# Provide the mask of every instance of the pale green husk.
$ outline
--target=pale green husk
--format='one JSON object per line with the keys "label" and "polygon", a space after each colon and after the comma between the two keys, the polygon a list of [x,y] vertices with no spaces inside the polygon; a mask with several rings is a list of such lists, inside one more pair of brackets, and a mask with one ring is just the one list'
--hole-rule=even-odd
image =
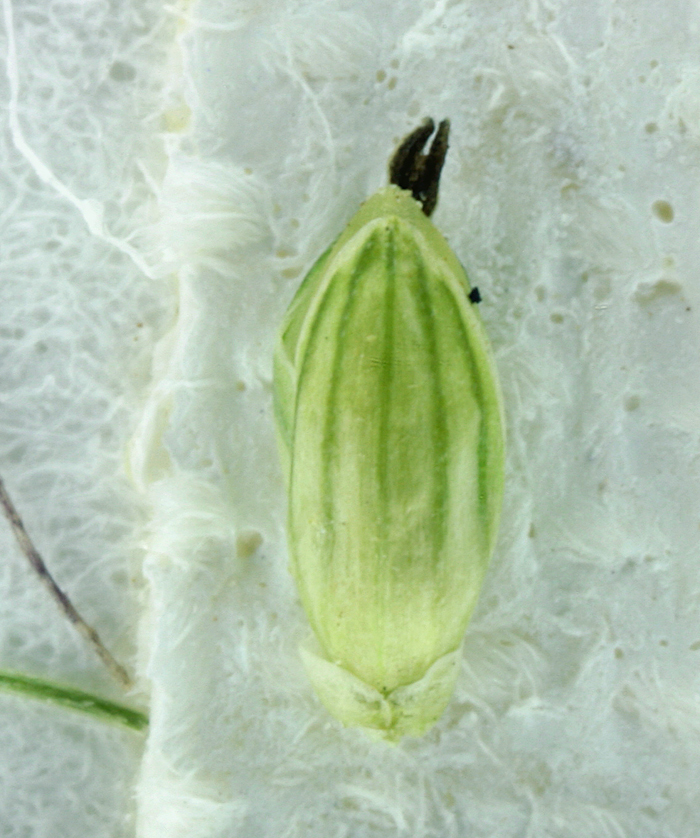
{"label": "pale green husk", "polygon": [[393,741],[407,734],[420,735],[438,719],[453,692],[459,650],[494,544],[502,494],[504,441],[501,400],[493,358],[476,307],[468,300],[469,284],[463,269],[445,241],[409,193],[390,185],[365,202],[343,233],[309,272],[288,309],[275,358],[275,413],[289,496],[288,531],[291,570],[320,649],[302,654],[309,674],[324,705],[345,724],[367,727]]}

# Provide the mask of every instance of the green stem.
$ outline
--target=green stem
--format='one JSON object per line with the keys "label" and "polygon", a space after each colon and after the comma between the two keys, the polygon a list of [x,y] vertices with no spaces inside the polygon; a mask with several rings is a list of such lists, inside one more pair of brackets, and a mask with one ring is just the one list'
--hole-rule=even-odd
{"label": "green stem", "polygon": [[72,688],[65,687],[40,679],[16,673],[0,672],[0,688],[27,695],[36,699],[47,701],[85,713],[96,718],[121,724],[138,731],[143,730],[148,724],[148,716],[139,711],[95,696],[89,693]]}

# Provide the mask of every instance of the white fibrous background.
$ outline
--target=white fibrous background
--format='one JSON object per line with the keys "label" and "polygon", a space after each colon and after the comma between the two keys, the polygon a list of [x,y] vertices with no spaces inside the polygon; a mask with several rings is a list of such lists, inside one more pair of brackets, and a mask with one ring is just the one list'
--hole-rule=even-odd
{"label": "white fibrous background", "polygon": [[[700,8],[691,0],[496,0],[490,3],[414,0],[202,0],[198,3],[3,1],[0,247],[0,473],[55,577],[137,681],[130,694],[121,693],[30,572],[7,525],[0,525],[0,669],[24,672],[127,703],[150,713],[150,728],[140,734],[22,696],[0,693],[0,836],[133,838],[689,838],[700,833],[700,552]],[[272,418],[271,359],[279,322],[306,271],[368,196],[386,182],[386,163],[396,142],[427,116],[451,119],[451,142],[434,219],[484,298],[480,310],[496,354],[508,419],[507,481],[500,537],[468,634],[455,696],[435,729],[393,747],[341,726],[322,708],[303,671],[297,648],[310,632],[287,569],[284,494]]]}

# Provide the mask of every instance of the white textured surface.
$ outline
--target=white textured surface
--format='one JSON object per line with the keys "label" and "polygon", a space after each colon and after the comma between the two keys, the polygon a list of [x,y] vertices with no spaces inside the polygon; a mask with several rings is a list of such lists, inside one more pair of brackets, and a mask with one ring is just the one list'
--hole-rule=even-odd
{"label": "white textured surface", "polygon": [[[65,3],[4,1],[0,40],[2,119],[0,152],[0,471],[27,527],[57,579],[116,655],[134,669],[141,590],[137,528],[145,515],[125,476],[124,448],[136,422],[149,378],[153,338],[161,333],[174,308],[169,289],[146,279],[132,257],[134,244],[151,226],[154,206],[146,176],[160,178],[165,159],[158,132],[166,57],[174,25],[157,3],[141,2],[137,13],[106,2]],[[133,784],[143,750],[143,737],[20,697],[0,693],[0,835],[21,838],[112,838],[134,834]],[[9,527],[0,520],[0,668],[17,670],[123,700],[93,653],[61,616],[14,543]],[[130,697],[135,706],[148,706],[144,689]]]}
{"label": "white textured surface", "polygon": [[[700,12],[693,0],[504,2],[202,2],[187,9],[175,56],[158,53],[174,15],[143,4],[142,21],[97,2],[61,7],[44,16],[15,11],[21,86],[21,125],[34,150],[76,197],[104,201],[106,239],[91,212],[35,177],[6,134],[3,188],[14,208],[2,217],[3,281],[2,470],[42,548],[56,556],[71,592],[122,655],[133,649],[135,601],[125,578],[140,514],[119,470],[122,447],[142,415],[130,452],[132,476],[152,508],[140,653],[152,685],[152,724],[138,786],[137,830],[142,837],[442,836],[687,838],[700,832],[699,712],[698,451],[700,256]],[[308,630],[285,567],[283,497],[271,423],[270,360],[277,324],[303,273],[368,195],[382,184],[392,143],[427,115],[452,119],[452,141],[435,219],[485,297],[481,310],[496,351],[509,416],[508,478],[501,539],[468,635],[455,699],[430,735],[392,749],[333,723],[314,696],[300,666],[297,645]],[[92,685],[105,683],[88,655],[53,615],[15,556],[5,568],[1,653],[15,664]],[[155,277],[177,272],[178,319],[167,321],[170,287],[139,276],[139,266]],[[101,769],[123,778],[138,757],[110,748]],[[75,48],[69,24],[41,51],[61,14],[82,22],[81,51]],[[141,70],[122,87],[108,73],[117,59]],[[160,147],[158,108],[168,109],[167,171]],[[153,341],[171,326],[154,353],[153,382],[146,381]],[[65,98],[43,95],[42,77],[50,78]],[[157,226],[149,189],[156,191],[163,218]],[[106,815],[104,835],[119,834]]]}

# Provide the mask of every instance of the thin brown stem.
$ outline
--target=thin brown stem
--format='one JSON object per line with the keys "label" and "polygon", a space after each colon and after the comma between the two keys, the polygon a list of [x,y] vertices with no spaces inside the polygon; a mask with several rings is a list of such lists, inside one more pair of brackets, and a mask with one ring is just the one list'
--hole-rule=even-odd
{"label": "thin brown stem", "polygon": [[42,582],[58,605],[62,612],[93,648],[114,678],[127,690],[132,686],[132,680],[124,667],[118,663],[101,641],[98,634],[80,615],[68,597],[59,587],[50,573],[38,551],[31,540],[1,478],[0,479],[0,503],[22,551]]}

